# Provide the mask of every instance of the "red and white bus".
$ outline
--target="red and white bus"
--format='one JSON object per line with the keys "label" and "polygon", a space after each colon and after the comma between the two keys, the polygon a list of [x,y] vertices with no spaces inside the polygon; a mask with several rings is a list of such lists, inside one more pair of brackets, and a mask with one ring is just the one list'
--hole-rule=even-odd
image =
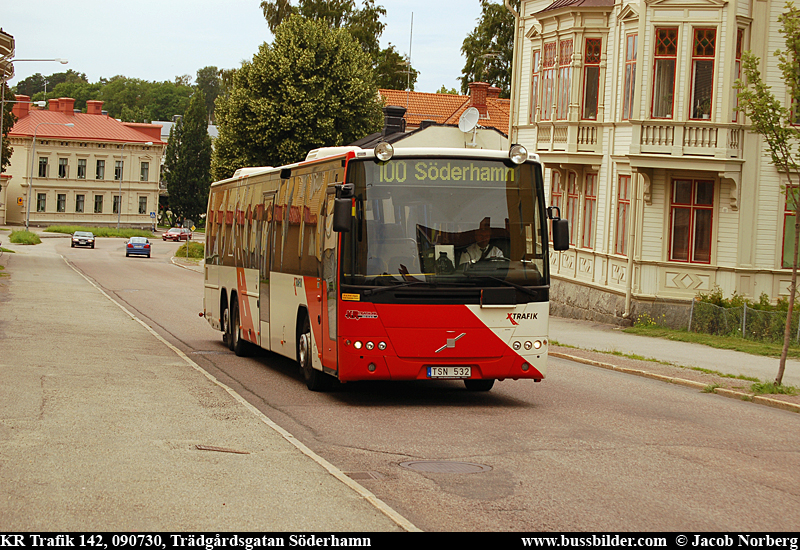
{"label": "red and white bus", "polygon": [[207,212],[204,316],[237,355],[245,355],[252,344],[298,361],[309,389],[319,391],[337,381],[461,379],[469,390],[488,391],[497,379],[544,379],[546,373],[549,304],[548,217],[552,220],[554,249],[567,249],[568,232],[555,207],[545,208],[541,164],[518,145],[507,151],[436,148],[399,148],[381,142],[374,150],[351,147],[314,150],[304,162],[276,168],[248,168],[212,185]]}

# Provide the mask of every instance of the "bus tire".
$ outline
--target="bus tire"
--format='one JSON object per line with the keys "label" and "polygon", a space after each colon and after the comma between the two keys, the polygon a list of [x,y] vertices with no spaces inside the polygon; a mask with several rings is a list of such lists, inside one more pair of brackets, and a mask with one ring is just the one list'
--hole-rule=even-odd
{"label": "bus tire", "polygon": [[330,386],[330,378],[324,373],[313,368],[312,361],[312,355],[313,351],[310,323],[307,314],[303,314],[303,321],[297,337],[297,359],[303,374],[304,379],[309,390],[317,392],[326,391]]}
{"label": "bus tire", "polygon": [[226,303],[222,310],[222,321],[223,341],[232,351],[231,340],[232,342],[231,329],[230,314],[230,310]]}
{"label": "bus tire", "polygon": [[231,332],[232,342],[231,347],[236,356],[243,357],[249,356],[249,343],[241,337],[240,319],[239,312],[238,299],[233,302],[231,309]]}
{"label": "bus tire", "polygon": [[495,380],[493,379],[465,379],[464,382],[466,389],[470,391],[489,391],[493,387]]}

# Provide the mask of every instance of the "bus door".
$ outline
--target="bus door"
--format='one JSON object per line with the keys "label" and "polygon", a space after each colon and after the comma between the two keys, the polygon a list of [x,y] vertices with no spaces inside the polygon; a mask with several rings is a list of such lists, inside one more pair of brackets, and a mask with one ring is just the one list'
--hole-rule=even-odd
{"label": "bus door", "polygon": [[333,204],[335,197],[332,187],[327,195],[321,223],[322,234],[319,240],[322,278],[320,293],[322,303],[321,312],[322,337],[320,342],[323,367],[338,372],[337,329],[338,291],[338,233],[333,230]]}
{"label": "bus door", "polygon": [[266,349],[271,349],[270,338],[270,275],[273,245],[273,211],[275,192],[264,192],[262,199],[261,225],[258,236],[259,240],[259,296],[260,346]]}

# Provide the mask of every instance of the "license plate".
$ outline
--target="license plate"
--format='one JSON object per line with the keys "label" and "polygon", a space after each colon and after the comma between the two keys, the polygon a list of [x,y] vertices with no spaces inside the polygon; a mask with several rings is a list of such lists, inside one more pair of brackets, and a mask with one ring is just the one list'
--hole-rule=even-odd
{"label": "license plate", "polygon": [[467,366],[429,366],[427,369],[427,374],[428,378],[452,378],[459,379],[471,377],[471,367]]}

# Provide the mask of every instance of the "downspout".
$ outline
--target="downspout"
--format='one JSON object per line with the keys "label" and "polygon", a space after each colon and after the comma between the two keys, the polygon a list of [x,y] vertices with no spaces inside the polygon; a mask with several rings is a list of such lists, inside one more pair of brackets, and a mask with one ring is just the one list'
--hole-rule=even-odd
{"label": "downspout", "polygon": [[511,5],[509,0],[504,0],[504,4],[508,11],[511,13],[515,20],[514,46],[512,60],[512,72],[510,96],[509,123],[509,145],[514,144],[516,138],[514,128],[515,118],[515,104],[518,72],[517,68],[518,54],[518,39],[520,24],[520,15]]}
{"label": "downspout", "polygon": [[636,231],[636,224],[639,218],[636,215],[639,204],[638,198],[640,173],[637,171],[632,171],[631,184],[632,186],[631,193],[629,237],[628,250],[626,291],[625,302],[625,309],[622,317],[627,320],[631,314],[632,290],[633,285],[634,255]]}

